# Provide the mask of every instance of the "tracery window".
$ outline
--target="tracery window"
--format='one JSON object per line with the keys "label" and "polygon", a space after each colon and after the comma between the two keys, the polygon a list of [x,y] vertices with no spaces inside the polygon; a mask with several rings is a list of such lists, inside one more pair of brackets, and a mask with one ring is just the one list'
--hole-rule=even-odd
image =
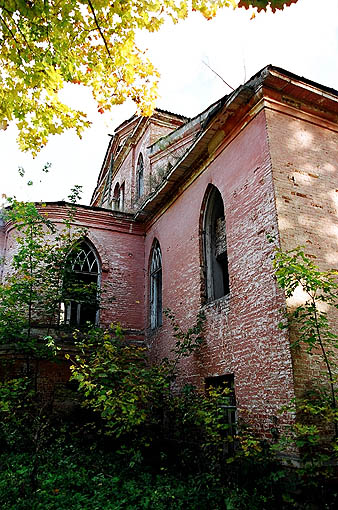
{"label": "tracery window", "polygon": [[138,159],[136,173],[136,192],[137,198],[141,197],[144,193],[144,163],[142,154],[140,154]]}
{"label": "tracery window", "polygon": [[152,330],[162,325],[162,259],[160,246],[157,240],[155,240],[153,245],[151,257],[150,268],[150,326]]}
{"label": "tracery window", "polygon": [[206,203],[206,207],[203,220],[203,246],[205,285],[206,301],[212,301],[229,294],[230,288],[228,264],[226,226],[223,200],[221,194],[215,186],[210,186],[207,197]]}
{"label": "tracery window", "polygon": [[93,248],[85,239],[74,248],[68,259],[67,264],[64,281],[64,298],[61,304],[61,323],[72,325],[82,326],[89,322],[95,324],[98,322],[98,313],[99,309],[98,296],[98,292],[100,281],[100,266],[98,258]]}

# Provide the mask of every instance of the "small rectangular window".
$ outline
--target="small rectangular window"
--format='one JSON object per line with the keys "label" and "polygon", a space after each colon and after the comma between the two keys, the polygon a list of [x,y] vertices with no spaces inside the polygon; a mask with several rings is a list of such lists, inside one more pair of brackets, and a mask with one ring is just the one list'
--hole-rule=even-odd
{"label": "small rectangular window", "polygon": [[224,374],[226,375],[211,377],[207,377],[205,380],[205,386],[206,392],[212,388],[222,391],[225,390],[224,401],[221,406],[225,411],[226,418],[229,428],[230,435],[234,436],[236,434],[237,416],[236,399],[235,395],[234,380],[234,374]]}

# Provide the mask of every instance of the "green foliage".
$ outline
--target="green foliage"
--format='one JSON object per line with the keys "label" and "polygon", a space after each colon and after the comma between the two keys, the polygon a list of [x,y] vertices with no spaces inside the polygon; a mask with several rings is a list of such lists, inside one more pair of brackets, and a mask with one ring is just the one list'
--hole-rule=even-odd
{"label": "green foliage", "polygon": [[16,447],[20,444],[21,448],[27,437],[27,427],[31,427],[31,416],[30,414],[34,393],[31,381],[27,376],[20,378],[15,378],[0,382],[0,449],[4,449]]}
{"label": "green foliage", "polygon": [[167,315],[172,322],[176,341],[175,345],[172,351],[172,359],[164,359],[161,364],[155,366],[148,363],[146,348],[142,345],[125,340],[120,326],[113,326],[105,331],[96,327],[90,329],[77,344],[82,353],[74,357],[72,367],[72,378],[78,382],[80,391],[85,395],[84,405],[100,415],[104,422],[106,432],[116,437],[133,434],[135,439],[141,444],[151,444],[150,429],[156,438],[162,426],[163,413],[173,404],[174,398],[171,394],[171,385],[177,376],[177,367],[181,359],[192,354],[201,344],[203,340],[203,328],[205,319],[202,313],[198,314],[196,324],[185,332],[179,327],[173,314],[167,310]]}
{"label": "green foliage", "polygon": [[335,385],[337,381],[337,366],[336,362],[338,343],[338,336],[331,329],[328,313],[333,309],[338,309],[337,280],[337,271],[321,271],[304,252],[301,246],[285,252],[277,249],[273,263],[278,284],[285,292],[287,298],[291,298],[299,287],[304,293],[304,298],[301,304],[288,310],[288,321],[280,324],[280,328],[287,328],[291,322],[297,325],[297,336],[293,343],[294,348],[304,346],[310,355],[315,351],[320,353],[326,370],[326,374],[330,388],[331,396],[330,407],[322,400],[315,405],[305,398],[306,405],[313,414],[323,414],[322,409],[331,410],[326,416],[331,416],[334,427],[336,440],[338,436],[337,403]]}
{"label": "green foliage", "polygon": [[[205,469],[201,472],[196,471],[194,466],[186,464],[180,468],[163,457],[159,468],[149,461],[130,467],[106,444],[101,447],[95,444],[93,437],[87,442],[77,439],[74,434],[74,424],[70,423],[60,430],[41,457],[37,475],[37,487],[32,490],[31,477],[34,462],[31,454],[24,449],[19,452],[14,450],[0,454],[0,491],[1,505],[4,510],[52,509],[59,510],[106,510],[133,509],[165,510],[169,509],[196,510],[206,509],[215,510],[310,510],[333,510],[337,502],[337,489],[328,485],[323,479],[322,486],[325,494],[310,486],[303,487],[294,481],[299,482],[296,473],[269,462],[249,464],[242,461],[237,464],[231,464],[228,477]],[[76,436],[80,437],[81,428]],[[185,455],[183,450],[179,456]]]}
{"label": "green foliage", "polygon": [[[33,1],[15,0],[0,0],[0,128],[5,129],[8,123],[14,121],[19,129],[19,144],[22,150],[29,150],[35,155],[47,142],[50,135],[59,134],[73,127],[79,136],[90,124],[84,112],[71,108],[60,99],[59,94],[65,84],[77,84],[89,87],[97,104],[98,111],[102,113],[131,98],[143,115],[151,115],[157,96],[158,73],[143,51],[136,46],[136,33],[141,30],[158,31],[164,22],[170,20],[175,23],[186,18],[191,11],[198,11],[208,19],[212,18],[220,7],[236,6],[235,0],[137,0],[110,1],[106,0],[37,0]],[[261,7],[271,3],[274,8],[281,9],[292,1],[241,1],[242,6],[249,4]]]}
{"label": "green foliage", "polygon": [[176,379],[178,374],[177,370],[180,362],[183,358],[188,357],[199,350],[204,341],[204,335],[205,315],[202,310],[199,311],[196,318],[196,322],[191,327],[184,331],[178,323],[175,314],[169,309],[165,309],[164,312],[165,316],[169,319],[173,330],[173,336],[176,340],[174,346],[171,350],[171,355],[170,359],[166,358],[162,359],[162,364],[166,365],[168,372],[172,381]]}
{"label": "green foliage", "polygon": [[0,474],[0,495],[3,510],[27,510],[31,508],[55,510],[120,510],[124,509],[173,510],[180,509],[185,510],[207,508],[216,510],[223,508],[222,500],[225,489],[219,486],[218,481],[207,475],[183,475],[180,479],[173,473],[153,473],[144,466],[138,470],[129,470],[122,466],[115,457],[103,451],[91,451],[72,447],[68,444],[63,445],[57,444],[46,455],[39,477],[39,489],[33,497],[29,489],[29,477],[31,462],[27,454],[0,456],[1,463]]}
{"label": "green foliage", "polygon": [[[51,331],[60,325],[60,303],[69,295],[70,289],[66,288],[64,283],[71,272],[69,265],[69,255],[78,241],[82,238],[85,233],[83,229],[72,228],[76,211],[75,202],[79,198],[80,187],[75,187],[70,196],[71,204],[68,208],[67,215],[63,223],[63,229],[57,229],[44,210],[45,205],[20,202],[15,199],[8,199],[9,206],[4,213],[5,220],[13,224],[17,249],[10,264],[7,265],[5,278],[0,286],[0,343],[4,344],[13,343],[22,352],[41,355],[55,352],[55,346],[52,340]],[[47,335],[42,343],[42,326]],[[82,298],[85,293],[82,287]],[[94,298],[91,292],[90,299]]]}
{"label": "green foliage", "polygon": [[[287,298],[292,298],[295,292],[301,290],[301,304],[288,307],[286,320],[280,324],[280,328],[294,327],[294,335],[293,348],[304,349],[310,355],[315,354],[320,357],[320,367],[325,367],[324,379],[320,378],[307,382],[307,390],[288,405],[286,409],[297,417],[297,421],[288,427],[274,448],[283,451],[296,447],[301,454],[301,467],[299,468],[300,484],[307,488],[314,487],[319,497],[325,498],[323,488],[335,478],[334,466],[338,458],[337,440],[338,436],[338,415],[336,391],[337,373],[337,335],[332,331],[329,316],[338,307],[337,284],[337,271],[321,271],[305,253],[302,247],[284,252],[277,249],[274,261],[274,266],[278,284],[285,292]],[[332,439],[332,427],[335,431]]]}
{"label": "green foliage", "polygon": [[[190,355],[198,349],[203,341],[204,315],[199,313],[195,325],[185,331],[178,325],[174,315],[167,311],[167,315],[174,325],[174,335],[176,339],[171,359],[164,359],[160,365],[152,366],[147,361],[145,348],[124,339],[120,326],[115,326],[105,331],[98,328],[91,328],[77,344],[81,352],[72,359],[72,377],[78,384],[78,390],[84,395],[83,405],[101,417],[98,425],[100,432],[118,441],[120,454],[125,454],[131,465],[139,464],[144,456],[154,455],[154,450],[160,449],[162,457],[178,463],[179,470],[184,466],[189,470],[192,466],[199,472],[222,472],[223,468],[242,459],[255,459],[260,462],[262,450],[259,440],[247,429],[238,435],[235,426],[234,408],[230,389],[226,388],[219,389],[210,387],[206,394],[189,385],[173,390],[173,384],[177,377],[177,367],[181,359]],[[177,455],[178,461],[172,458]],[[231,412],[233,416],[229,422]]]}
{"label": "green foliage", "polygon": [[105,432],[118,437],[133,434],[135,439],[142,441],[145,427],[148,431],[156,418],[155,408],[166,385],[165,371],[164,367],[149,367],[146,362],[146,349],[142,346],[125,341],[120,326],[114,326],[105,332],[99,328],[91,328],[81,341],[77,343],[81,353],[72,358],[72,378],[79,383],[79,391],[83,393],[85,398],[84,404],[100,415],[105,425]]}
{"label": "green foliage", "polygon": [[289,6],[294,3],[297,3],[298,0],[240,0],[238,6],[239,7],[243,7],[247,8],[252,7],[256,7],[258,12],[262,10],[266,11],[269,7],[274,13],[278,10],[283,10],[285,6]]}

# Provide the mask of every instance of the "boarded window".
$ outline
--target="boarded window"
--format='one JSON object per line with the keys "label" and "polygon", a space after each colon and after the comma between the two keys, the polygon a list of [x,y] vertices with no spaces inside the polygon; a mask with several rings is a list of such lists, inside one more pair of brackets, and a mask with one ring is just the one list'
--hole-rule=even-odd
{"label": "boarded window", "polygon": [[155,240],[152,251],[150,265],[150,324],[152,330],[162,325],[162,262],[161,251],[160,246],[157,240]]}
{"label": "boarded window", "polygon": [[100,271],[100,267],[97,255],[88,242],[82,240],[74,249],[68,258],[64,281],[63,295],[63,301],[61,304],[61,323],[73,325],[82,326],[89,322],[93,324],[98,323],[98,311],[99,307],[98,300],[98,294]]}
{"label": "boarded window", "polygon": [[206,206],[203,223],[203,244],[204,266],[206,297],[208,301],[212,301],[230,293],[230,288],[228,266],[227,245],[226,226],[223,201],[220,193],[216,187],[211,186],[206,201]]}
{"label": "boarded window", "polygon": [[144,163],[142,154],[140,154],[138,160],[137,164],[136,177],[136,192],[137,198],[141,197],[144,193]]}

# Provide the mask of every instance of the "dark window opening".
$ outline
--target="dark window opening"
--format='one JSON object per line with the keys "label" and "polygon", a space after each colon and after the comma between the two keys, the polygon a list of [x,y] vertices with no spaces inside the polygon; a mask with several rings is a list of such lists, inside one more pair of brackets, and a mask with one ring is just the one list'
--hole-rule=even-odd
{"label": "dark window opening", "polygon": [[205,388],[207,393],[213,389],[217,390],[221,394],[220,403],[221,401],[220,408],[224,414],[224,418],[229,426],[229,435],[233,436],[236,434],[237,416],[236,399],[235,395],[234,378],[234,374],[226,374],[226,375],[211,377],[207,377],[205,380]]}
{"label": "dark window opening", "polygon": [[230,286],[228,266],[226,226],[223,201],[220,193],[213,185],[208,197],[206,209],[204,216],[203,235],[204,264],[206,285],[206,297],[209,302],[222,297],[230,293]]}
{"label": "dark window opening", "polygon": [[162,260],[160,246],[158,242],[159,241],[155,241],[153,246],[150,267],[150,326],[152,330],[162,325]]}
{"label": "dark window opening", "polygon": [[68,258],[65,272],[63,288],[63,300],[61,304],[60,315],[60,320],[61,324],[83,326],[88,322],[95,324],[98,322],[98,312],[99,308],[98,297],[100,270],[98,259],[94,251],[86,241],[82,241],[74,249]]}
{"label": "dark window opening", "polygon": [[119,183],[116,183],[114,190],[112,202],[112,209],[118,211],[123,211],[124,209],[124,197],[125,187],[124,182],[120,187]]}
{"label": "dark window opening", "polygon": [[136,177],[136,192],[137,198],[141,197],[144,193],[144,166],[143,157],[140,153],[137,164]]}
{"label": "dark window opening", "polygon": [[120,192],[120,187],[119,183],[116,183],[114,190],[112,204],[112,209],[115,210],[120,210],[120,196],[121,190]]}
{"label": "dark window opening", "polygon": [[234,385],[234,374],[224,374],[226,375],[210,377],[205,378],[205,387],[207,391],[211,388],[217,389],[217,390],[225,392],[225,399],[228,403],[229,406],[236,406],[235,390]]}
{"label": "dark window opening", "polygon": [[120,211],[124,211],[124,207],[125,189],[125,184],[123,183],[120,188],[119,201],[119,209]]}

